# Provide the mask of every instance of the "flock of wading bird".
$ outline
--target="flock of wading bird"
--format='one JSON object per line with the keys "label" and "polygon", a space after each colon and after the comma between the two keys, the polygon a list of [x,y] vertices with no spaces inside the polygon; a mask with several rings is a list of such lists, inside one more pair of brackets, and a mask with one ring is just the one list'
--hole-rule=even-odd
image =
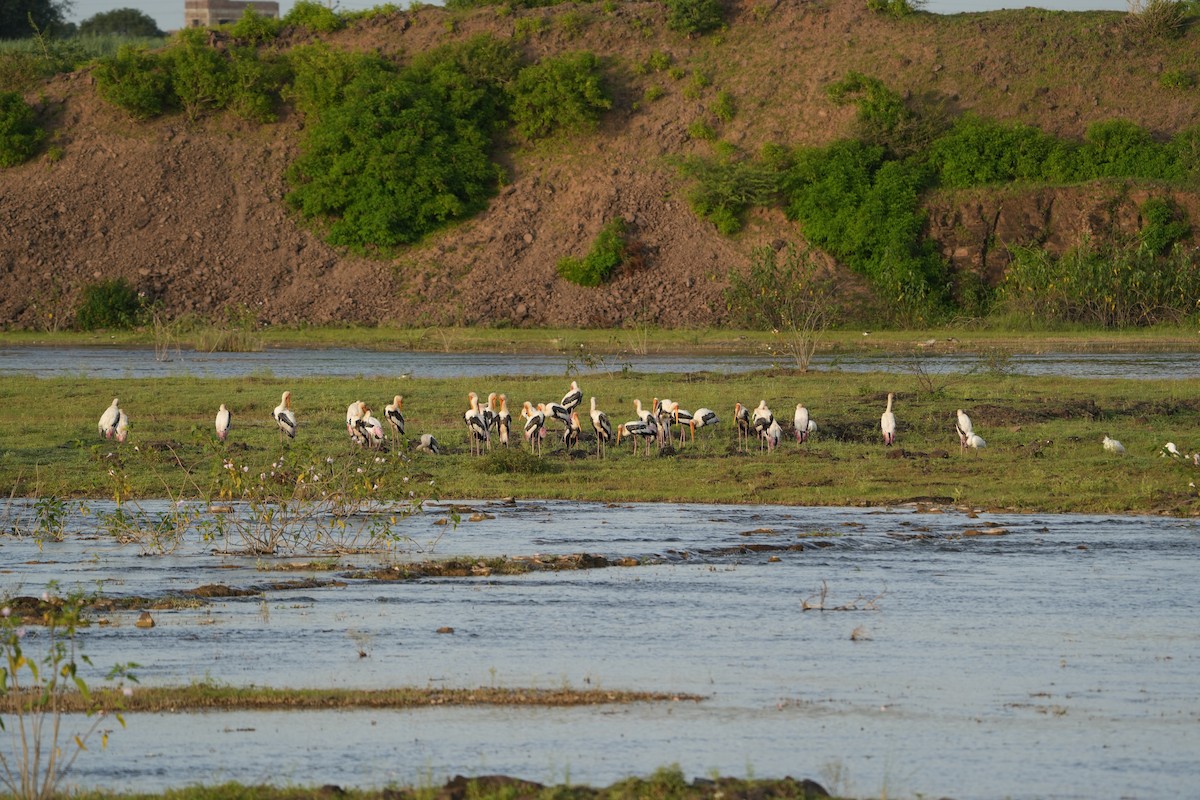
{"label": "flock of wading bird", "polygon": [[[597,408],[596,397],[590,398],[590,415],[597,455],[603,457],[609,444],[631,439],[635,455],[640,448],[647,453],[674,444],[676,428],[680,449],[689,438],[694,442],[697,429],[717,425],[720,421],[713,409],[684,410],[677,401],[655,398],[647,409],[638,398],[633,401],[636,419],[617,425],[615,434],[608,415]],[[549,423],[560,425],[563,446],[567,453],[580,444],[582,433],[579,410],[584,394],[575,380],[559,402],[522,403],[523,436],[531,452],[541,456]],[[464,419],[473,456],[491,449],[493,443],[509,447],[512,421],[505,394],[490,393],[482,406],[477,393],[470,391]],[[732,411],[740,450],[747,450],[756,439],[760,450],[774,451],[784,438],[784,429],[763,399],[754,410],[738,402]],[[348,405],[346,421],[348,436],[361,447],[376,449],[385,448],[384,426],[361,399]],[[124,442],[128,432],[128,417],[115,397],[98,422],[101,437]],[[298,421],[291,407],[291,391],[285,391],[271,415],[283,438],[295,439]],[[394,431],[394,445],[406,446],[403,397],[397,394],[385,408],[384,418]],[[974,431],[970,417],[961,409],[957,411],[955,424],[962,450],[986,448],[985,440]],[[807,443],[817,427],[803,403],[795,405],[792,432],[798,444]],[[895,445],[897,424],[893,408],[894,394],[888,393],[886,408],[880,417],[880,431],[886,446]],[[216,435],[224,443],[232,426],[232,415],[223,403],[215,416]],[[441,455],[445,450],[433,435],[426,432],[415,439],[414,450]]]}

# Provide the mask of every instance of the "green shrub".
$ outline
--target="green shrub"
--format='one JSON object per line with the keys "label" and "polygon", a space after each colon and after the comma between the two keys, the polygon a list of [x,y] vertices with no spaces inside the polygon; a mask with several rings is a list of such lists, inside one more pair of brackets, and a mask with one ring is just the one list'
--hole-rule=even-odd
{"label": "green shrub", "polygon": [[857,136],[865,142],[884,146],[894,157],[902,158],[926,149],[936,136],[939,119],[919,115],[907,105],[902,97],[876,78],[852,71],[843,79],[826,86],[826,93],[836,105],[854,104],[857,108],[856,122]]}
{"label": "green shrub", "polygon": [[144,305],[136,290],[123,278],[119,278],[88,285],[83,288],[80,301],[76,311],[76,326],[82,330],[87,331],[103,328],[114,329],[125,329],[135,327],[139,322],[144,310]]}
{"label": "green shrub", "polygon": [[584,51],[545,59],[520,71],[510,87],[512,120],[518,132],[527,139],[539,139],[559,133],[572,133],[592,130],[596,127],[601,113],[613,105],[604,83],[600,62],[594,54]]}
{"label": "green shrub", "polygon": [[103,99],[127,111],[133,118],[143,120],[159,116],[171,107],[174,101],[170,63],[167,58],[139,48],[122,46],[115,56],[100,60],[94,72],[98,92]]}
{"label": "green shrub", "polygon": [[1144,40],[1168,39],[1180,37],[1186,28],[1191,10],[1188,0],[1128,0],[1129,12],[1125,19],[1126,26],[1135,36]]}
{"label": "green shrub", "polygon": [[691,182],[687,195],[689,204],[696,215],[712,223],[722,235],[732,235],[743,229],[745,216],[750,208],[774,205],[778,200],[782,170],[779,162],[738,158],[734,155],[724,154],[714,158],[691,157],[677,162],[676,166],[683,177]]}
{"label": "green shrub", "polygon": [[1164,180],[1179,180],[1186,176],[1186,167],[1176,161],[1170,149],[1156,143],[1149,132],[1132,122],[1120,118],[1093,123],[1086,129],[1084,145],[1076,153],[1076,173],[1081,181],[1107,177]]}
{"label": "green shrub", "polygon": [[338,106],[344,101],[347,87],[360,74],[372,72],[386,72],[391,70],[391,65],[378,55],[348,52],[333,49],[323,42],[296,48],[289,55],[292,83],[284,92],[309,125],[317,121],[324,110]]}
{"label": "green shrub", "polygon": [[715,30],[723,25],[723,10],[719,0],[664,0],[668,10],[667,26],[672,30],[690,36],[701,35]]}
{"label": "green shrub", "polygon": [[332,33],[344,27],[344,21],[339,15],[326,5],[312,0],[298,0],[282,20],[282,25],[294,25],[306,28],[311,31],[321,33]]}
{"label": "green shrub", "polygon": [[1060,142],[1036,129],[1019,123],[1003,123],[968,114],[956,121],[952,129],[934,142],[929,155],[932,166],[937,170],[939,185],[954,188],[963,188],[1009,182],[1017,180],[1038,181],[1045,179],[1047,163],[1055,151],[1063,147]]}
{"label": "green shrub", "polygon": [[648,69],[655,72],[660,72],[668,69],[672,63],[672,57],[670,53],[663,51],[656,51],[649,56],[645,63]]}
{"label": "green shrub", "polygon": [[727,123],[733,120],[736,113],[736,105],[732,94],[727,91],[721,90],[717,95],[709,110],[720,120]]}
{"label": "green shrub", "polygon": [[886,14],[896,18],[902,18],[915,14],[923,3],[919,0],[867,0],[867,8],[874,13]]}
{"label": "green shrub", "polygon": [[1139,208],[1143,223],[1139,236],[1142,246],[1152,254],[1158,256],[1163,254],[1190,234],[1191,230],[1186,218],[1186,214],[1168,199],[1153,197],[1145,201]]}
{"label": "green shrub", "polygon": [[289,76],[288,63],[283,60],[262,60],[257,49],[250,47],[237,47],[230,50],[231,60],[228,72],[227,107],[236,114],[248,120],[265,123],[276,119],[276,108],[283,88],[286,84]]}
{"label": "green shrub", "polygon": [[171,65],[171,81],[177,102],[188,118],[193,121],[213,111],[224,108],[229,99],[231,65],[222,53],[208,44],[206,30],[198,28],[186,28],[179,31],[177,43],[168,50],[166,55]]}
{"label": "green shrub", "polygon": [[698,120],[689,125],[687,131],[690,138],[698,140],[710,141],[716,138],[716,132],[709,123],[703,120]]}
{"label": "green shrub", "polygon": [[519,42],[524,42],[529,40],[546,30],[548,26],[546,19],[538,16],[533,16],[529,17],[523,17],[515,21],[514,26],[513,38]]}
{"label": "green shrub", "polygon": [[946,265],[931,242],[924,239],[925,215],[919,199],[930,178],[930,169],[917,160],[887,160],[884,146],[846,140],[824,148],[816,148],[799,151],[783,182],[788,217],[801,223],[805,238],[865,276],[898,318],[913,322],[927,321],[941,312],[948,300]]}
{"label": "green shrub", "polygon": [[[471,59],[461,46],[441,49],[423,56],[401,71],[376,56],[360,56],[345,62],[333,59],[344,71],[325,82],[309,76],[305,103],[313,103],[318,96],[329,105],[318,105],[315,122],[307,124],[300,157],[291,165],[289,202],[304,218],[318,220],[331,243],[356,249],[389,248],[414,242],[436,228],[480,211],[498,184],[499,169],[489,158],[502,103],[499,89],[469,72],[462,63]],[[297,67],[297,82],[307,67]]]}
{"label": "green shrub", "polygon": [[668,69],[668,75],[675,81],[681,80],[687,75],[686,70],[678,66],[673,66]]}
{"label": "green shrub", "polygon": [[566,38],[571,39],[577,38],[584,31],[591,19],[585,13],[578,11],[568,11],[559,15],[556,19],[556,25]]}
{"label": "green shrub", "polygon": [[605,282],[626,260],[625,222],[620,218],[615,218],[604,225],[595,240],[588,254],[583,259],[568,257],[561,259],[557,265],[557,271],[560,276],[578,285],[595,288]]}
{"label": "green shrub", "polygon": [[253,8],[247,7],[237,22],[232,25],[230,33],[234,38],[252,45],[259,45],[274,40],[278,35],[283,25],[282,21],[268,16],[256,13]]}
{"label": "green shrub", "polygon": [[691,79],[683,91],[684,99],[694,100],[700,97],[704,89],[710,86],[712,82],[710,77],[703,70],[696,70],[691,74]]}
{"label": "green shrub", "polygon": [[0,168],[16,166],[30,159],[36,152],[46,134],[37,124],[33,110],[16,92],[0,92]]}
{"label": "green shrub", "polygon": [[1193,72],[1185,70],[1168,70],[1160,74],[1159,79],[1159,85],[1164,88],[1171,89],[1185,90],[1193,88],[1196,84],[1196,78]]}
{"label": "green shrub", "polygon": [[653,102],[665,96],[666,92],[663,87],[657,85],[653,85],[645,88],[643,98],[646,103]]}
{"label": "green shrub", "polygon": [[1040,248],[1013,247],[1011,260],[1000,288],[1000,307],[1004,312],[1028,319],[1036,327],[1048,323],[1078,323],[1120,328],[1166,323],[1178,324],[1195,317],[1196,298],[1200,296],[1200,264],[1195,253],[1174,247],[1166,258],[1158,258],[1147,248],[1136,245],[1097,247],[1088,242],[1058,257]]}

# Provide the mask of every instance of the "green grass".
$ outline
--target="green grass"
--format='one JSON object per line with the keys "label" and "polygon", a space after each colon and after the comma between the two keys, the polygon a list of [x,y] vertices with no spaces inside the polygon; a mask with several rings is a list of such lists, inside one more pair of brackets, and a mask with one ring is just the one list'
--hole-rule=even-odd
{"label": "green grass", "polygon": [[362,689],[300,689],[253,686],[239,687],[199,681],[184,687],[136,687],[129,697],[114,689],[93,690],[89,699],[72,692],[60,697],[59,708],[66,713],[85,711],[97,704],[127,712],[172,712],[188,710],[280,710],[374,708],[415,708],[429,706],[533,706],[564,707],[686,700],[694,702],[704,699],[698,696],[676,693],[622,691],[618,690],[557,688],[553,689],[483,687],[468,689],[409,687],[370,690]]}
{"label": "green grass", "polygon": [[[354,347],[359,349],[406,350],[428,352],[555,353],[573,357],[582,349],[594,353],[732,353],[765,354],[775,338],[768,332],[713,328],[663,329],[646,327],[613,329],[482,328],[431,327],[427,328],[351,327],[269,327],[254,331],[255,347],[276,348]],[[1163,326],[1118,330],[1066,325],[1034,330],[1016,320],[1011,324],[976,324],[930,329],[883,329],[852,327],[825,332],[818,352],[835,353],[910,352],[919,343],[935,338],[941,351],[976,351],[1000,348],[1016,352],[1142,350],[1175,350],[1200,348],[1200,333],[1192,326]],[[132,331],[0,331],[0,346],[152,346],[156,340],[152,326]],[[171,332],[171,345],[203,350],[205,343],[225,331],[221,326],[188,325]]]}
{"label": "green grass", "polygon": [[750,800],[754,798],[790,798],[808,800],[828,796],[811,788],[815,784],[787,777],[780,779],[731,778],[711,775],[688,782],[678,766],[662,767],[647,777],[630,777],[606,787],[591,787],[574,783],[547,786],[537,783],[499,775],[472,778],[454,777],[444,787],[430,785],[364,790],[354,788],[247,785],[232,783],[167,790],[159,794],[122,794],[98,791],[74,791],[71,796],[80,800],[148,800],[242,800],[249,797],[258,800],[321,800],[334,796],[355,800],[374,800],[378,798],[405,798],[409,800],[439,800],[443,798],[470,798],[474,800],[633,800]]}
{"label": "green grass", "polygon": [[[672,456],[635,456],[625,444],[599,459],[591,449],[589,422],[584,418],[585,443],[568,458],[554,433],[546,440],[545,469],[529,470],[522,459],[501,460],[471,457],[462,420],[468,390],[507,392],[510,409],[518,413],[522,401],[557,400],[567,388],[565,378],[419,379],[278,379],[266,376],[224,380],[185,378],[105,380],[8,378],[0,389],[0,425],[7,433],[0,455],[0,483],[20,496],[111,497],[119,477],[129,484],[120,488],[128,497],[206,496],[227,455],[254,474],[268,469],[284,449],[269,415],[283,389],[290,389],[301,426],[293,450],[351,476],[357,463],[385,474],[377,497],[406,497],[411,475],[441,498],[557,498],[578,500],[877,505],[917,501],[1024,510],[1193,514],[1200,510],[1191,481],[1200,476],[1200,469],[1156,455],[1168,439],[1189,453],[1200,448],[1200,381],[1142,381],[918,374],[912,369],[895,375],[818,372],[801,376],[783,370],[727,377],[715,375],[585,375],[579,380],[586,398],[594,394],[615,425],[634,417],[632,400],[668,396],[690,409],[713,407],[724,421]],[[451,453],[440,457],[414,454],[411,463],[393,457],[381,468],[348,440],[343,422],[347,403],[362,398],[378,412],[395,393],[404,394],[409,436],[432,432]],[[751,406],[765,398],[781,420],[789,423],[796,402],[804,401],[818,425],[816,440],[805,449],[788,440],[775,454],[738,453],[728,416],[736,400]],[[121,447],[97,438],[96,421],[112,396],[118,396],[130,419],[130,440]],[[989,446],[984,452],[960,454],[952,422],[958,407],[966,409]],[[896,393],[899,445],[890,451],[881,446],[878,424],[888,390]],[[212,442],[212,417],[222,401],[234,412],[234,429],[226,450]],[[1129,453],[1123,458],[1106,456],[1099,444],[1106,432],[1123,441]]]}

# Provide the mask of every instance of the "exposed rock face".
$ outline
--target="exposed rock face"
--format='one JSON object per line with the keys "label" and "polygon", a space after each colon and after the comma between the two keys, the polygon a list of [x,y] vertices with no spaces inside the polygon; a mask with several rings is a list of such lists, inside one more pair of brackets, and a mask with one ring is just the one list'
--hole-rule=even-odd
{"label": "exposed rock face", "polygon": [[[853,69],[873,74],[913,96],[936,95],[955,112],[972,110],[1078,138],[1089,123],[1122,115],[1164,136],[1200,122],[1200,104],[1157,86],[1163,53],[1122,43],[1119,14],[1088,14],[1088,24],[1034,10],[906,21],[898,38],[896,22],[853,5],[780,4],[766,14],[735,8],[726,34],[692,40],[666,32],[661,3],[622,3],[611,15],[594,12],[580,33],[568,35],[556,19],[573,8],[533,9],[503,19],[488,8],[447,21],[447,12],[433,7],[367,20],[334,37],[335,46],[411,54],[483,32],[509,36],[522,16],[546,17],[547,27],[524,44],[529,57],[588,48],[609,59],[616,103],[595,135],[498,153],[509,179],[483,213],[387,260],[337,251],[287,209],[285,173],[301,142],[303,121],[285,111],[279,122],[261,127],[223,117],[188,126],[180,116],[136,125],[99,100],[86,72],[57,79],[28,97],[53,124],[62,156],[0,171],[0,326],[48,329],[70,323],[83,285],[122,276],[157,302],[167,316],[222,317],[230,311],[247,312],[263,323],[454,324],[534,326],[711,325],[727,321],[723,292],[728,269],[745,269],[754,246],[802,240],[802,232],[777,210],[755,212],[741,236],[725,238],[691,212],[679,177],[665,156],[711,153],[711,144],[688,137],[691,122],[714,119],[708,111],[718,90],[731,92],[739,112],[716,129],[720,138],[752,154],[767,142],[817,145],[850,135],[855,111],[830,103],[823,87]],[[1087,237],[1136,232],[1144,189],[1104,185],[1023,191],[1010,189],[939,194],[929,199],[929,233],[957,270],[974,270],[993,284],[1002,277],[1011,242],[1065,248]],[[563,255],[583,255],[604,223],[619,216],[627,223],[633,254],[631,264],[604,287],[585,289],[559,278],[554,267]],[[632,67],[663,51],[688,76],[677,80],[664,72],[639,75]],[[1200,228],[1197,194],[1172,190],[1170,195]],[[686,89],[697,71],[713,83],[697,93]],[[861,289],[861,280],[840,268],[848,288]],[[666,92],[660,100],[644,100],[650,85]],[[1181,47],[1196,44],[1200,30],[1189,31]],[[294,30],[284,45],[301,42]]]}

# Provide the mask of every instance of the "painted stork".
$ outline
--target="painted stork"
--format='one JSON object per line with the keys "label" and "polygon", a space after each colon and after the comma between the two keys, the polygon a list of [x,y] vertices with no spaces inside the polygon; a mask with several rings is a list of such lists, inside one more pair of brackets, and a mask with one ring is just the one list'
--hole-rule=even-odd
{"label": "painted stork", "polygon": [[691,438],[694,443],[695,433],[696,429],[708,426],[714,426],[719,423],[719,419],[714,410],[705,407],[701,407],[691,414],[691,419],[688,423],[691,433]]}
{"label": "painted stork", "polygon": [[583,394],[576,381],[573,380],[568,391],[563,397],[560,404],[566,409],[568,413],[575,410],[582,403]]}
{"label": "painted stork", "polygon": [[809,430],[809,422],[810,422],[808,409],[801,402],[796,405],[794,416],[794,434],[797,442],[802,444],[808,442]]}
{"label": "painted stork", "polygon": [[564,431],[570,424],[570,410],[565,406],[559,403],[551,401],[543,404],[539,404],[539,408],[545,413],[547,421],[553,419],[559,422],[564,426]]}
{"label": "painted stork", "polygon": [[511,428],[511,414],[507,409],[507,401],[505,393],[498,396],[499,406],[497,413],[497,434],[499,443],[505,447],[509,447],[509,443]]}
{"label": "painted stork", "polygon": [[363,420],[367,412],[364,401],[359,400],[351,403],[347,408],[346,424],[348,433],[352,440],[360,446],[365,446],[369,443]]}
{"label": "painted stork", "polygon": [[115,427],[114,438],[118,443],[122,443],[126,440],[128,433],[128,425],[129,421],[125,412],[122,408],[118,413],[118,419]]}
{"label": "painted stork", "polygon": [[536,452],[540,457],[542,449],[542,441],[545,435],[545,413],[542,404],[536,410],[528,400],[523,403],[522,417],[525,421],[523,434],[530,447],[531,452]]}
{"label": "painted stork", "polygon": [[[634,439],[634,454],[638,452],[638,438],[657,441],[658,437],[658,427],[654,416],[649,416],[644,420],[630,421],[618,426],[617,441],[618,446],[623,435]],[[649,444],[647,443],[647,452],[649,452]]]}
{"label": "painted stork", "polygon": [[218,439],[223,442],[226,441],[231,425],[231,414],[225,404],[221,404],[215,418],[215,428]]}
{"label": "painted stork", "polygon": [[736,425],[736,430],[738,438],[738,444],[739,452],[743,450],[745,444],[749,439],[752,426],[750,409],[739,402],[736,402],[733,414]]}
{"label": "painted stork", "polygon": [[777,420],[772,419],[771,423],[762,433],[762,437],[768,451],[770,452],[777,448],[782,438],[782,429]]}
{"label": "painted stork", "polygon": [[887,396],[887,404],[886,409],[881,416],[881,430],[885,446],[890,446],[895,443],[896,435],[896,419],[893,410],[894,394],[890,392]]}
{"label": "painted stork", "polygon": [[415,448],[418,451],[436,455],[442,454],[442,449],[435,437],[431,434],[423,434],[419,437],[419,441]]}
{"label": "painted stork", "polygon": [[986,448],[987,444],[985,440],[977,434],[973,433],[967,438],[966,447],[977,450]]}
{"label": "painted stork", "polygon": [[106,439],[112,439],[115,433],[120,413],[118,397],[113,399],[109,407],[105,409],[98,422],[98,428],[100,436]]}
{"label": "painted stork", "polygon": [[359,422],[360,427],[363,433],[366,446],[372,449],[380,449],[384,441],[384,432],[382,423],[372,414],[371,410],[359,401],[363,411],[363,415]]}
{"label": "painted stork", "polygon": [[404,435],[405,429],[405,418],[402,410],[403,400],[403,396],[397,395],[393,398],[393,402],[385,407],[385,417],[393,430],[397,440]]}
{"label": "painted stork", "polygon": [[751,418],[753,429],[760,438],[760,451],[768,442],[766,433],[776,421],[764,398],[752,413]]}
{"label": "painted stork", "polygon": [[605,413],[597,409],[596,397],[590,397],[590,419],[596,435],[597,455],[603,457],[605,448],[612,438],[613,434],[610,421]]}
{"label": "painted stork", "polygon": [[969,446],[968,443],[974,432],[972,422],[969,416],[961,408],[956,411],[956,427],[960,440],[960,449],[964,450]]}
{"label": "painted stork", "polygon": [[1111,438],[1106,434],[1102,440],[1104,451],[1120,455],[1125,453],[1125,449],[1121,442]]}
{"label": "painted stork", "polygon": [[273,409],[273,418],[280,430],[281,434],[281,439],[285,435],[290,439],[294,439],[296,432],[297,424],[296,417],[291,408],[291,391],[285,391],[282,395],[281,403]]}
{"label": "painted stork", "polygon": [[481,412],[484,423],[489,432],[489,439],[492,429],[496,427],[498,419],[497,396],[497,392],[490,392],[488,396],[486,404],[481,408]]}
{"label": "painted stork", "polygon": [[577,410],[570,413],[570,423],[565,430],[563,436],[564,449],[569,453],[579,443],[581,435],[581,426]]}
{"label": "painted stork", "polygon": [[474,455],[482,455],[485,445],[490,445],[489,432],[478,402],[478,396],[474,391],[468,394],[469,407],[464,414],[464,420],[468,429],[468,435]]}

